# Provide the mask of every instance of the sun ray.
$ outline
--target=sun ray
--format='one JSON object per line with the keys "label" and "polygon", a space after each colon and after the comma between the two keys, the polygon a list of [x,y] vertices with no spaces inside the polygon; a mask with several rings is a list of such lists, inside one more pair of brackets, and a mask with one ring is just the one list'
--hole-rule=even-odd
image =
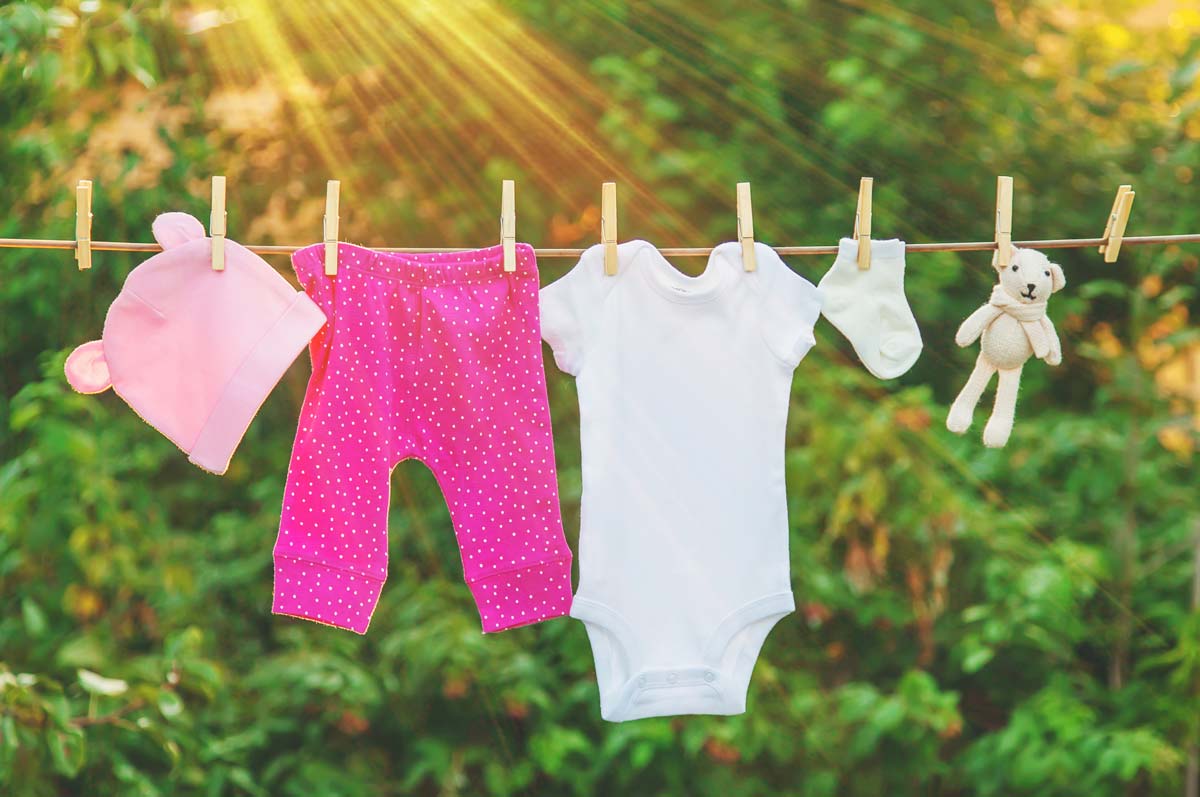
{"label": "sun ray", "polygon": [[[408,179],[422,179],[411,175],[412,166],[423,164],[428,159],[421,154],[455,152],[453,142],[435,126],[435,140],[423,140],[418,137],[423,129],[401,124],[388,124],[386,99],[377,96],[381,89],[395,86],[397,99],[405,97],[404,86],[415,86],[422,100],[431,100],[418,76],[407,71],[407,66],[402,62],[368,66],[344,78],[350,100],[356,112],[356,120],[364,124],[386,155],[388,164]],[[467,201],[477,190],[476,182],[458,159],[450,158],[438,165],[445,213],[434,214],[432,222],[440,235],[449,235],[454,232],[446,226],[446,220],[467,212]],[[371,52],[369,48],[386,44],[372,28],[343,23],[326,27],[337,34],[350,51]],[[324,49],[317,47],[324,66],[333,74],[337,74],[338,63]],[[364,82],[364,70],[378,86],[373,91]]]}
{"label": "sun ray", "polygon": [[289,48],[288,41],[271,10],[271,5],[265,0],[240,0],[250,12],[246,28],[255,40],[259,50],[271,68],[273,77],[282,82],[282,86],[295,107],[304,131],[307,133],[322,161],[328,165],[333,165],[346,156],[338,152],[338,144],[329,136],[317,112],[312,93],[312,85],[299,63],[294,50]]}
{"label": "sun ray", "polygon": [[[655,214],[668,230],[696,232],[686,216],[656,195],[593,130],[604,109],[604,95],[582,71],[533,35],[521,21],[491,2],[470,2],[449,7],[418,2],[397,4],[379,0],[361,5],[357,14],[334,17],[328,6],[294,5],[267,10],[261,0],[238,0],[241,21],[232,27],[245,39],[237,62],[261,58],[267,74],[284,93],[328,169],[352,162],[352,156],[330,140],[332,135],[318,123],[322,112],[312,98],[313,85],[324,86],[341,81],[347,97],[339,97],[380,146],[389,165],[426,165],[440,180],[417,179],[419,189],[449,203],[479,198],[486,189],[476,174],[491,157],[506,157],[530,175],[541,191],[556,201],[579,201],[559,177],[565,169],[594,175],[595,182],[616,178],[647,214]],[[469,133],[472,126],[487,123],[491,150]],[[344,51],[360,55],[339,74],[339,57]],[[410,124],[410,119],[426,120],[432,111],[446,124]],[[365,88],[363,71],[370,66],[374,87]],[[222,76],[237,75],[236,65],[221,68]],[[224,60],[229,53],[214,48],[210,51]],[[383,113],[371,114],[374,105],[382,106]],[[292,44],[281,44],[292,33]]]}

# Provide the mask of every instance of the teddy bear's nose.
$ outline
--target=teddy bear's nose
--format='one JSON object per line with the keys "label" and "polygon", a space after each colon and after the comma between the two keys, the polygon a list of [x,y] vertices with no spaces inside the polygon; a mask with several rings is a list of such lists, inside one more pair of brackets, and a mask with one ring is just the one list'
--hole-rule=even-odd
{"label": "teddy bear's nose", "polygon": [[1027,288],[1030,293],[1031,293],[1035,290],[1036,284],[1031,283],[1027,283]]}

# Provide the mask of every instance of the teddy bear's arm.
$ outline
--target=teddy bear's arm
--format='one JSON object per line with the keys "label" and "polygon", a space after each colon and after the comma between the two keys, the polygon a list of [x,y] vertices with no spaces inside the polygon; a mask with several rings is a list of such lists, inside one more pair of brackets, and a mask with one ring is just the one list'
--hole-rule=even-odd
{"label": "teddy bear's arm", "polygon": [[1049,340],[1049,351],[1045,359],[1048,364],[1054,366],[1061,364],[1062,360],[1062,352],[1061,343],[1054,325],[1052,321],[1047,317],[1044,324]]}
{"label": "teddy bear's arm", "polygon": [[997,308],[989,304],[984,304],[971,314],[960,326],[955,337],[955,343],[961,347],[969,346],[979,338],[988,325],[1002,312]]}

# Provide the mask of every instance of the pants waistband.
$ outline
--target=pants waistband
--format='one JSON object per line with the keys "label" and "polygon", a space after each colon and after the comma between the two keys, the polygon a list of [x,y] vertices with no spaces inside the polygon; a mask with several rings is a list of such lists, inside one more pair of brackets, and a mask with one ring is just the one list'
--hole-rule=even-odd
{"label": "pants waistband", "polygon": [[536,259],[532,245],[516,243],[516,271],[505,272],[503,266],[503,247],[499,245],[470,250],[420,253],[385,252],[345,243],[339,243],[339,266],[350,263],[353,268],[416,285],[444,285],[482,283],[513,278],[537,278]]}

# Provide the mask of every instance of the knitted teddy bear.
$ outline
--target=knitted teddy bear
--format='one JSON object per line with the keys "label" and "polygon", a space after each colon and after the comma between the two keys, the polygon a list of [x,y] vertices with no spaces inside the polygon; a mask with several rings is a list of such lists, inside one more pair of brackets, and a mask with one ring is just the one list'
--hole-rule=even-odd
{"label": "knitted teddy bear", "polygon": [[970,426],[974,410],[993,373],[999,374],[993,410],[983,432],[983,443],[989,447],[998,448],[1006,445],[1012,429],[1020,377],[1024,363],[1033,355],[1056,367],[1062,360],[1061,345],[1054,326],[1046,314],[1048,295],[1065,287],[1065,276],[1060,266],[1052,262],[1040,251],[1014,248],[1009,267],[996,266],[1000,283],[994,287],[989,301],[970,315],[957,330],[955,341],[960,347],[966,347],[981,337],[981,350],[972,373],[951,407],[946,424],[950,431],[961,434]]}

